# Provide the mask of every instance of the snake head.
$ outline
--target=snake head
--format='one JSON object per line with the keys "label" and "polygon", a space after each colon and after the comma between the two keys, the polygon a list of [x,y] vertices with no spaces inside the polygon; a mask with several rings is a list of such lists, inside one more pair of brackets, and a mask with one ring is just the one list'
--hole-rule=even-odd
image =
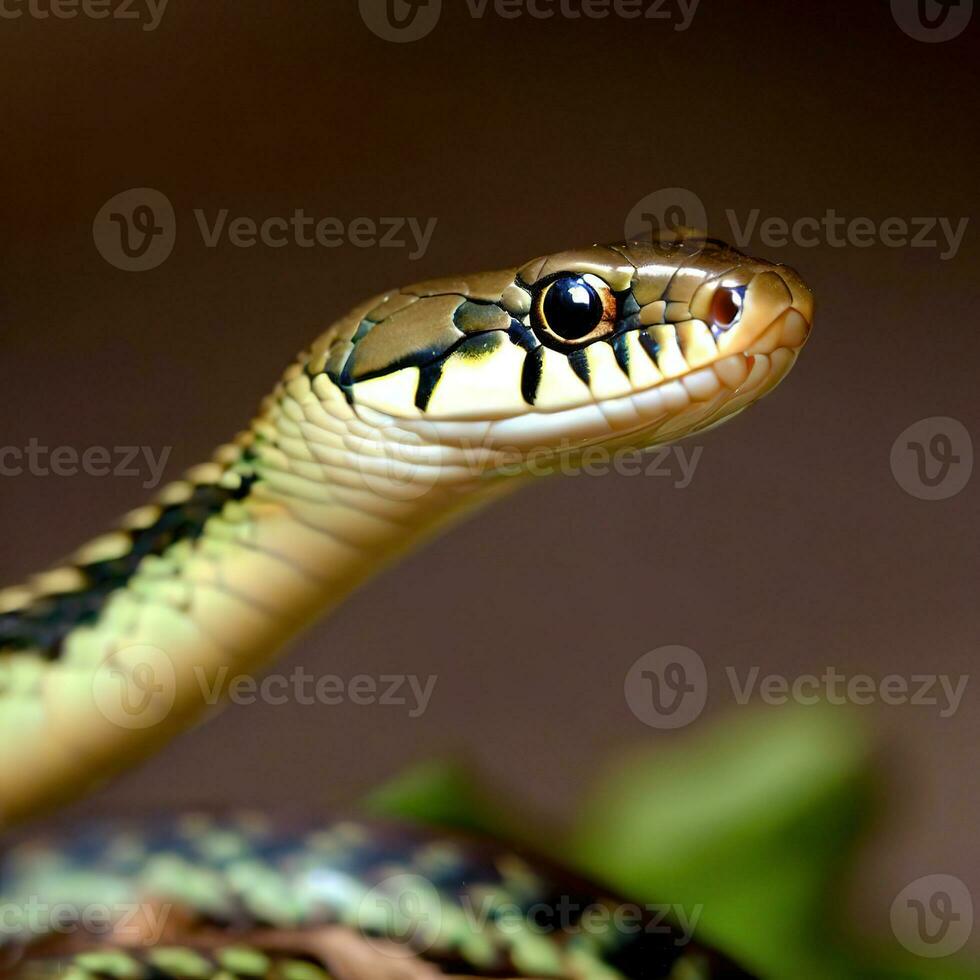
{"label": "snake head", "polygon": [[414,433],[428,445],[470,450],[470,469],[488,470],[535,452],[574,454],[587,446],[643,448],[679,439],[729,418],[773,388],[791,368],[810,331],[813,307],[812,294],[794,270],[747,256],[722,243],[696,236],[677,240],[589,247],[541,257],[515,268],[463,278],[431,281],[384,294],[359,308],[318,341],[306,365],[309,374],[323,373],[363,423]]}

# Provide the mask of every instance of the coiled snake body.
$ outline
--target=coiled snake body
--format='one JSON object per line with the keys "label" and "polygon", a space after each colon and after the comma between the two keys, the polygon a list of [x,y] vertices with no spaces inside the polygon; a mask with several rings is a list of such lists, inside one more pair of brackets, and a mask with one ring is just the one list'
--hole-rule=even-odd
{"label": "coiled snake body", "polygon": [[[717,424],[758,399],[786,376],[806,338],[812,317],[812,296],[794,271],[745,256],[717,242],[689,236],[671,241],[600,246],[564,252],[498,272],[428,282],[378,295],[331,326],[289,369],[246,433],[56,569],[0,594],[0,828],[75,796],[140,758],[196,720],[226,679],[258,668],[310,619],[333,606],[376,569],[455,516],[529,478],[528,461],[662,445]],[[0,882],[4,910],[19,909],[16,925],[0,923],[0,945],[24,975],[69,966],[80,976],[274,975],[304,980],[326,967],[342,975],[434,969],[483,975],[692,977],[745,976],[695,945],[678,945],[676,933],[616,930],[574,939],[567,928],[542,936],[524,927],[508,939],[493,915],[468,928],[458,914],[465,896],[507,895],[521,908],[571,894],[608,904],[602,893],[496,844],[463,841],[431,831],[382,828],[356,821],[281,832],[255,816],[215,821],[197,816],[139,831],[124,826],[80,831],[85,843],[66,846],[31,839],[8,853]],[[414,928],[408,942],[416,957],[371,956],[358,944],[391,928],[360,918],[367,896],[408,873],[415,908],[440,909],[441,929]],[[100,898],[174,911],[159,935],[142,922],[128,948],[116,920],[111,937],[26,920],[26,902],[67,903],[77,912]]]}

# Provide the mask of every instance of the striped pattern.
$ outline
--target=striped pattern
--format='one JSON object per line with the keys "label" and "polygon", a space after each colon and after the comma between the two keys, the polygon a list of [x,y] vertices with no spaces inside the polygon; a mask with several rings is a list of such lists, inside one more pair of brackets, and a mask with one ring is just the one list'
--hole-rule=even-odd
{"label": "striped pattern", "polygon": [[243,945],[220,947],[212,949],[175,945],[152,950],[103,949],[90,951],[69,957],[48,957],[25,961],[14,974],[20,980],[332,980],[331,975],[313,958],[263,950]]}
{"label": "striped pattern", "polygon": [[72,589],[42,592],[29,598],[21,608],[0,614],[0,653],[31,651],[53,661],[61,654],[65,640],[72,631],[95,621],[112,593],[125,587],[146,557],[162,557],[175,543],[199,539],[209,518],[221,513],[227,503],[245,499],[251,492],[256,481],[251,454],[244,454],[235,465],[223,470],[217,482],[188,483],[169,488],[170,502],[162,502],[144,509],[137,525],[119,532],[118,554],[113,557],[71,566],[75,574]]}
{"label": "striped pattern", "polygon": [[[256,814],[219,819],[196,814],[144,828],[123,823],[80,830],[69,840],[29,840],[10,852],[0,867],[7,927],[0,939],[0,952],[21,951],[21,964],[59,960],[58,942],[93,947],[75,965],[94,976],[133,977],[240,975],[316,980],[314,967],[332,970],[345,959],[343,932],[372,939],[367,948],[397,959],[419,958],[447,973],[496,977],[542,977],[614,980],[623,978],[746,977],[659,920],[650,909],[618,899],[535,858],[493,842],[446,833],[353,820],[283,828]],[[81,932],[86,908],[112,908],[118,951],[106,954],[106,937]],[[275,946],[291,955],[273,962],[268,949],[242,952],[262,935],[278,937]],[[32,909],[50,907],[62,902],[56,935]],[[193,946],[200,952],[179,954],[173,946]],[[24,929],[10,930],[21,909]]]}

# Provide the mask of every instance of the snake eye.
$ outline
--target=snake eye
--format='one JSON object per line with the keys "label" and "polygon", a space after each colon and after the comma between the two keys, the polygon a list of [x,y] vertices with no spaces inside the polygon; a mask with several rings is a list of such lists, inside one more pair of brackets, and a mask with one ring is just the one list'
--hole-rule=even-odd
{"label": "snake eye", "polygon": [[562,275],[546,284],[535,300],[532,321],[543,340],[559,347],[580,346],[612,333],[616,318],[616,300],[609,286],[595,275]]}
{"label": "snake eye", "polygon": [[744,301],[745,287],[719,287],[712,298],[710,315],[713,325],[723,331],[731,328],[740,318]]}

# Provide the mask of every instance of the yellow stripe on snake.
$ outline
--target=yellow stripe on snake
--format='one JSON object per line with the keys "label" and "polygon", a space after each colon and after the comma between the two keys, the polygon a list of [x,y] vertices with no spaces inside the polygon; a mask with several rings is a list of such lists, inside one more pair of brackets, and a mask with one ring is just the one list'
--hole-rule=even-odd
{"label": "yellow stripe on snake", "polygon": [[532,477],[528,460],[561,459],[572,466],[585,452],[610,454],[671,443],[732,417],[773,388],[789,371],[810,330],[813,297],[794,271],[743,255],[713,240],[688,236],[671,241],[600,246],[562,252],[497,272],[427,282],[374,296],[331,326],[289,368],[248,429],[199,467],[55,569],[0,593],[0,829],[87,791],[194,723],[227,678],[259,670],[303,626],[341,601],[355,586],[448,521]]}

